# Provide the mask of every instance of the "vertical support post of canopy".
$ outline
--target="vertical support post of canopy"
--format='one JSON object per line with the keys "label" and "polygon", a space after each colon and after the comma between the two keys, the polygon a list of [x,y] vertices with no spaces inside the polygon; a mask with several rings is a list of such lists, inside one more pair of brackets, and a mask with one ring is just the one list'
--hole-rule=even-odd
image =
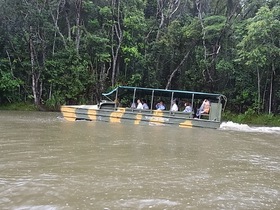
{"label": "vertical support post of canopy", "polygon": [[154,90],[152,90],[151,104],[150,107],[151,113],[153,109],[154,93]]}
{"label": "vertical support post of canopy", "polygon": [[192,105],[192,109],[194,110],[194,92],[192,95],[192,103],[191,101]]}
{"label": "vertical support post of canopy", "polygon": [[173,103],[174,92],[172,91],[170,105],[170,109],[169,113],[171,114],[172,103]]}
{"label": "vertical support post of canopy", "polygon": [[[135,103],[136,89],[135,87],[134,89],[133,99],[132,103]],[[134,108],[135,107],[132,107],[132,112]],[[136,103],[135,106],[137,106]]]}
{"label": "vertical support post of canopy", "polygon": [[117,109],[118,97],[118,92],[119,88],[116,89],[115,102],[114,100],[115,103],[115,107],[114,105],[115,111]]}

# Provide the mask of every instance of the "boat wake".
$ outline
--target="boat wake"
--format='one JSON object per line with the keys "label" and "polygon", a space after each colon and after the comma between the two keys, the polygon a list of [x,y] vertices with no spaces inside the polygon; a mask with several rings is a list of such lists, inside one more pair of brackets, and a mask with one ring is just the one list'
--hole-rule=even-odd
{"label": "boat wake", "polygon": [[273,133],[280,134],[280,127],[258,127],[250,126],[246,124],[240,124],[229,121],[230,122],[223,122],[220,126],[220,130],[228,130],[239,131],[248,132],[265,133]]}

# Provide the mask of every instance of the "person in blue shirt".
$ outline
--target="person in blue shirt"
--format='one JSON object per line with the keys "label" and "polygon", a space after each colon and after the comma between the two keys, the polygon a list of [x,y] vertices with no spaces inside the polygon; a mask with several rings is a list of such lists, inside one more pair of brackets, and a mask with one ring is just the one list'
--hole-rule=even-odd
{"label": "person in blue shirt", "polygon": [[165,106],[163,101],[161,100],[160,102],[156,104],[156,109],[159,110],[165,110]]}
{"label": "person in blue shirt", "polygon": [[142,100],[143,104],[143,109],[149,109],[149,105],[148,107],[147,103],[145,99]]}
{"label": "person in blue shirt", "polygon": [[186,108],[182,111],[186,113],[191,113],[193,110],[192,111],[192,107],[190,103],[190,102],[187,101],[184,105],[185,107]]}

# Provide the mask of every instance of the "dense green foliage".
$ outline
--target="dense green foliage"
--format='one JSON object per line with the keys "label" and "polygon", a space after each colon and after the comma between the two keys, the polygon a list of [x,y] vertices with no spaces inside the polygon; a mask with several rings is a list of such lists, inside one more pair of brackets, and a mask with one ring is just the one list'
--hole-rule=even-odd
{"label": "dense green foliage", "polygon": [[252,109],[250,109],[244,113],[237,114],[230,112],[226,111],[228,112],[223,113],[223,121],[231,121],[237,123],[253,125],[262,126],[280,126],[280,115],[266,114],[259,114],[255,113]]}
{"label": "dense green foliage", "polygon": [[276,114],[280,113],[280,6],[277,0],[137,0],[25,0],[0,0],[0,104],[33,101],[35,106],[56,109],[63,104],[86,104],[98,102],[101,93],[119,85],[125,85],[224,93],[228,98],[228,109],[233,112],[242,113],[251,110],[257,114],[261,113]]}
{"label": "dense green foliage", "polygon": [[1,110],[9,110],[16,111],[14,110],[19,111],[38,111],[38,109],[33,103],[23,102],[16,102],[18,103],[13,103],[1,104],[0,109]]}

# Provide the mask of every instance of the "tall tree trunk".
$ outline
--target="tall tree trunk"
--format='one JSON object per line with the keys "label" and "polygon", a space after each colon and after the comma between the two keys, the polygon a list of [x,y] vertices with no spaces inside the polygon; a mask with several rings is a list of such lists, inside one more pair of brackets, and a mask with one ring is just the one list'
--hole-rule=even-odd
{"label": "tall tree trunk", "polygon": [[[170,21],[172,17],[180,7],[180,0],[167,0],[169,1],[161,0],[157,0],[157,18],[159,19],[159,23],[156,36],[156,42],[159,42],[161,37],[161,33],[162,33],[164,27],[168,27]],[[158,71],[160,75],[162,74],[161,62],[161,56],[162,55],[158,54],[156,60],[156,65],[155,69],[157,73]]]}
{"label": "tall tree trunk", "polygon": [[157,34],[156,37],[156,41],[158,41],[160,36],[160,32],[163,26],[165,18],[164,15],[164,1],[162,0],[157,0],[157,13],[159,17],[160,15],[160,22],[158,28]]}
{"label": "tall tree trunk", "polygon": [[40,102],[38,86],[38,76],[36,72],[36,68],[35,64],[36,60],[35,49],[32,38],[32,26],[30,26],[29,37],[29,43],[30,59],[31,67],[32,85],[32,89],[34,100],[34,104],[37,106],[39,106]]}
{"label": "tall tree trunk", "polygon": [[[116,75],[117,69],[117,62],[119,55],[119,53],[121,46],[123,38],[120,19],[120,1],[122,0],[112,0],[113,16],[112,35],[111,39],[112,39],[111,49],[112,53],[113,62],[112,63],[112,68],[111,85],[114,86],[115,86]],[[115,36],[117,41],[117,45],[116,47],[114,46]],[[115,22],[114,18],[115,14],[116,16],[116,23],[113,22]],[[116,14],[115,13],[115,8],[116,6],[117,10]]]}
{"label": "tall tree trunk", "polygon": [[261,84],[260,77],[259,67],[257,67],[257,78],[258,82],[257,80],[258,88],[258,95],[257,104],[258,108],[257,106],[258,114],[260,113],[260,109],[261,105],[260,107],[261,101],[261,87],[260,82]]}
{"label": "tall tree trunk", "polygon": [[213,81],[212,77],[211,76],[207,62],[207,51],[206,40],[205,36],[206,38],[205,27],[203,22],[202,11],[202,5],[201,0],[196,0],[196,6],[198,13],[198,18],[200,22],[202,29],[202,42],[204,50],[204,59],[206,64],[205,69],[202,73],[205,81],[207,81],[207,80],[206,71],[207,73],[207,74],[210,80]]}
{"label": "tall tree trunk", "polygon": [[189,50],[181,61],[179,65],[174,69],[169,78],[165,89],[169,89],[171,85],[171,82],[173,78],[175,75],[175,74],[182,66],[188,58],[191,50]]}
{"label": "tall tree trunk", "polygon": [[269,101],[269,111],[268,109],[269,113],[270,114],[271,114],[272,102],[273,87],[273,82],[275,70],[275,66],[273,61],[272,63],[272,70],[271,75],[270,86]]}
{"label": "tall tree trunk", "polygon": [[81,14],[82,4],[82,0],[76,0],[76,12],[77,10],[76,17],[76,51],[79,55],[79,50],[81,35],[81,26],[80,28],[81,20]]}
{"label": "tall tree trunk", "polygon": [[65,6],[65,1],[61,0],[59,0],[58,4],[57,5],[56,12],[55,16],[53,13],[51,14],[55,27],[56,31],[55,29],[54,36],[52,49],[52,53],[54,56],[55,50],[56,42],[57,32],[59,35],[62,39],[62,41],[64,45],[65,48],[67,45],[63,34],[62,34],[58,25],[58,21],[60,12],[60,8]]}

